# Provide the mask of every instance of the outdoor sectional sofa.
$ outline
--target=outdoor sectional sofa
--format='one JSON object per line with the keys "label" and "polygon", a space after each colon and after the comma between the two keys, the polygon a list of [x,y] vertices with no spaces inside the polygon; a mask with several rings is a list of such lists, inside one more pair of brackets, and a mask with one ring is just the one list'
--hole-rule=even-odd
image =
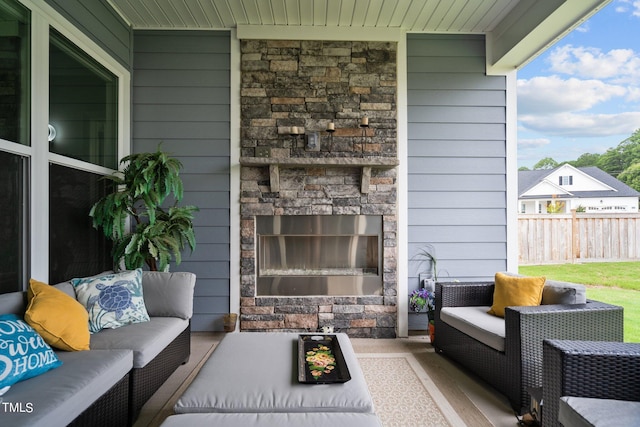
{"label": "outdoor sectional sofa", "polygon": [[487,313],[493,302],[495,282],[436,283],[435,339],[434,346],[436,351],[452,359],[478,376],[506,396],[515,412],[521,415],[529,411],[531,399],[527,389],[542,387],[543,339],[554,339],[605,341],[623,341],[623,308],[595,301],[586,300],[584,285],[547,280],[543,287],[541,304],[534,306],[518,306],[506,307],[504,319]]}
{"label": "outdoor sectional sofa", "polygon": [[[193,295],[196,277],[193,273],[179,272],[174,273],[142,272],[143,299],[150,321],[130,324],[114,329],[104,329],[90,336],[90,350],[78,351],[66,351],[54,349],[62,365],[39,375],[16,383],[2,396],[2,407],[0,411],[0,425],[23,426],[119,426],[132,425],[144,404],[151,396],[180,365],[188,360],[190,353],[190,322],[193,306]],[[14,314],[23,317],[27,306],[27,292],[15,292],[0,295],[0,314]],[[76,292],[71,282],[62,282],[54,287],[75,298]]]}

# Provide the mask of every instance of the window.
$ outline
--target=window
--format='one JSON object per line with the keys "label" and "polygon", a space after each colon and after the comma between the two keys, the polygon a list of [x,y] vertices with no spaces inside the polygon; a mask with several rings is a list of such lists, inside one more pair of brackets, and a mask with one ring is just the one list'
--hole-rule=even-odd
{"label": "window", "polygon": [[[118,159],[128,153],[130,77],[126,69],[93,43],[85,34],[48,6],[45,11],[35,2],[26,2],[26,7],[18,0],[2,0],[0,4],[0,195],[0,293],[25,290],[30,277],[55,283],[74,277],[95,274],[112,268],[111,244],[100,231],[93,229],[88,213],[93,203],[110,190],[111,182],[100,178],[117,168]],[[42,102],[30,103],[32,97]],[[32,13],[39,18],[31,21]],[[32,127],[41,131],[31,133]]]}
{"label": "window", "polygon": [[51,30],[50,46],[49,103],[49,126],[54,128],[55,138],[50,135],[50,150],[55,153],[113,169],[117,168],[117,80],[115,76],[79,49],[55,30]]}
{"label": "window", "polygon": [[573,185],[573,177],[571,176],[560,176],[559,179],[559,185]]}
{"label": "window", "polygon": [[99,198],[111,192],[112,186],[110,180],[102,180],[100,175],[53,164],[50,167],[50,187],[49,194],[51,207],[49,217],[50,228],[49,249],[49,283],[58,283],[74,277],[82,277],[91,275],[114,268],[111,256],[111,242],[107,240],[102,232],[93,228],[91,219],[88,214],[91,207]]}
{"label": "window", "polygon": [[26,266],[27,222],[27,215],[26,203],[28,199],[26,193],[26,166],[27,162],[25,157],[0,151],[0,194],[2,194],[2,203],[0,203],[0,239],[2,243],[0,251],[0,293],[17,291],[22,289]]}
{"label": "window", "polygon": [[0,112],[0,139],[25,145],[29,145],[30,118],[29,104],[30,98],[30,12],[14,0],[0,2],[0,59]]}

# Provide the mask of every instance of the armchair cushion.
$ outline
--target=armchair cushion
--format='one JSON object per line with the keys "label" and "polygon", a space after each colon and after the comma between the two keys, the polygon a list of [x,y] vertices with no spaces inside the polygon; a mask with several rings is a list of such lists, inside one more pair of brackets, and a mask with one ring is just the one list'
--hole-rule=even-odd
{"label": "armchair cushion", "polygon": [[496,350],[501,352],[505,352],[505,323],[504,319],[487,314],[488,306],[471,306],[469,307],[443,307],[440,314],[442,321],[475,339]]}
{"label": "armchair cushion", "polygon": [[560,399],[558,421],[565,427],[609,427],[636,426],[640,417],[640,402],[590,398],[581,397],[565,396]]}
{"label": "armchair cushion", "polygon": [[520,277],[510,276],[500,272],[495,274],[495,286],[494,290],[493,303],[488,313],[500,317],[504,317],[504,313],[505,307],[512,306],[539,306],[542,299],[542,293],[546,278],[541,276],[539,277]]}
{"label": "armchair cushion", "polygon": [[586,287],[581,284],[550,280],[547,280],[543,289],[541,305],[568,304],[585,304],[587,300],[586,295]]}

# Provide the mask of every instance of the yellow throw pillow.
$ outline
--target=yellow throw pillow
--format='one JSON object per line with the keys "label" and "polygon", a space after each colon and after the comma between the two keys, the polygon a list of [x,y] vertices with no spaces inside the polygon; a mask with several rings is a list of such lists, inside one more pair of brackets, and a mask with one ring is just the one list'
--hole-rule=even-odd
{"label": "yellow throw pillow", "polygon": [[46,343],[58,349],[72,351],[89,350],[90,336],[88,325],[88,314],[85,308],[77,301],[62,291],[50,285],[31,279],[28,294],[28,305],[24,317],[26,322],[42,336]]}
{"label": "yellow throw pillow", "polygon": [[536,277],[519,277],[511,276],[501,273],[496,273],[495,278],[495,286],[494,290],[493,303],[488,313],[500,317],[505,317],[505,307],[512,306],[535,306],[540,305],[542,298],[542,292],[546,279],[544,276]]}

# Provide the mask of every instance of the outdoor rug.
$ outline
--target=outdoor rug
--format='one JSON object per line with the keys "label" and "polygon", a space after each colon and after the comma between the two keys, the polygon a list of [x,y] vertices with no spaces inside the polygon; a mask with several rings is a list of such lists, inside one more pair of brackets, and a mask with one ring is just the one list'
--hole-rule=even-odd
{"label": "outdoor rug", "polygon": [[425,371],[420,367],[419,363],[411,353],[387,353],[385,354],[358,354],[357,356],[364,374],[375,405],[375,411],[384,426],[422,426],[429,427],[452,426],[456,427],[466,425]]}

